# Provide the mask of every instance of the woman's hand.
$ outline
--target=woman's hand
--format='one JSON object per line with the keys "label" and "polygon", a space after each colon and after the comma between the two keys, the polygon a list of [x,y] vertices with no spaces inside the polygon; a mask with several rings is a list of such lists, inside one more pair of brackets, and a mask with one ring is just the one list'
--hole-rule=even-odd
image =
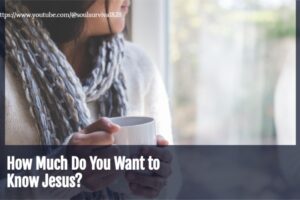
{"label": "woman's hand", "polygon": [[[79,132],[73,134],[68,144],[68,152],[72,155],[87,159],[90,156],[97,156],[100,158],[110,158],[114,156],[118,153],[118,149],[112,145],[114,142],[114,134],[119,131],[120,127],[117,125],[112,123],[109,119],[105,118],[100,119]],[[81,171],[83,175],[82,182],[84,186],[93,191],[98,191],[108,186],[115,180],[118,175],[116,171],[112,170],[104,171],[106,170],[91,170],[91,166],[87,166],[85,171]]]}
{"label": "woman's hand", "polygon": [[98,145],[102,145],[108,146],[113,144],[114,142],[114,133],[118,132],[120,128],[118,125],[112,123],[109,119],[105,118],[100,118],[100,119],[79,132],[73,134],[72,137],[69,142],[69,145],[85,145],[89,146]]}
{"label": "woman's hand", "polygon": [[152,175],[135,172],[126,172],[126,178],[129,184],[130,189],[133,194],[143,197],[148,198],[154,198],[158,196],[164,186],[166,185],[168,177],[172,174],[171,166],[172,156],[170,152],[165,148],[168,144],[168,141],[161,136],[157,136],[157,147],[145,147],[142,151],[142,155],[146,157],[151,156],[160,160],[160,168],[158,171],[152,172],[151,171]]}

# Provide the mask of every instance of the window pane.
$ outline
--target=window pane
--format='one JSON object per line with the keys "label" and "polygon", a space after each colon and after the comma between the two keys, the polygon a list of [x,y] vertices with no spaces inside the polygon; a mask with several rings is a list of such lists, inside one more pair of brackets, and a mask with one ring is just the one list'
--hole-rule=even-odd
{"label": "window pane", "polygon": [[274,96],[277,82],[283,68],[287,66],[295,66],[295,0],[245,0],[241,1],[231,0],[170,0],[170,16],[170,64],[172,68],[172,94],[173,120],[176,144],[270,144],[275,143],[276,137],[274,122]]}

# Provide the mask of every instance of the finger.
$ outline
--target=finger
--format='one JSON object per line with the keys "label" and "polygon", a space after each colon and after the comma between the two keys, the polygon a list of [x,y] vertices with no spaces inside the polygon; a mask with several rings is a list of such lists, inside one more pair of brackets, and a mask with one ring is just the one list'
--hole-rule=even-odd
{"label": "finger", "polygon": [[113,135],[106,132],[101,132],[101,131],[99,132],[94,132],[87,134],[82,133],[78,133],[74,134],[71,140],[73,145],[91,145],[91,146],[95,145],[100,145],[104,146],[111,145],[114,143],[114,137]]}
{"label": "finger", "polygon": [[110,133],[114,133],[119,131],[120,129],[119,125],[113,123],[107,118],[103,117],[101,118],[84,129],[85,134],[86,133],[89,133],[99,131],[105,131]]}
{"label": "finger", "polygon": [[134,194],[142,197],[149,198],[155,198],[159,195],[159,191],[154,189],[138,185],[138,184],[131,183],[129,186],[131,190],[133,193]]}
{"label": "finger", "polygon": [[172,173],[172,169],[170,164],[162,162],[161,161],[159,170],[155,171],[152,171],[153,173],[162,177],[165,178],[169,177]]}
{"label": "finger", "polygon": [[126,180],[127,178],[128,182],[138,184],[138,185],[150,188],[157,190],[161,190],[166,184],[166,179],[162,178],[163,177],[153,176],[146,175],[130,172],[126,174]]}
{"label": "finger", "polygon": [[163,136],[159,135],[157,135],[157,145],[162,146],[168,146],[169,144],[169,143]]}
{"label": "finger", "polygon": [[169,163],[171,163],[173,158],[172,154],[165,148],[159,147],[143,147],[142,151],[142,155],[147,156],[152,156],[153,158],[157,158],[164,162]]}

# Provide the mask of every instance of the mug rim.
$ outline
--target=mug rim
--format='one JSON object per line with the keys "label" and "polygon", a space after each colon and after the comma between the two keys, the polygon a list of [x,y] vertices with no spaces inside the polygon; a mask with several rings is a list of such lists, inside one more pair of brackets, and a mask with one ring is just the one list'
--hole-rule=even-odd
{"label": "mug rim", "polygon": [[[135,127],[141,126],[149,124],[154,123],[155,119],[151,117],[141,116],[125,116],[123,117],[113,117],[108,119],[112,121],[112,122],[117,124],[118,125],[122,128],[126,128]],[[122,119],[129,120],[140,119],[144,119],[145,121],[141,123],[132,125],[121,125],[113,121],[114,120],[119,120]]]}

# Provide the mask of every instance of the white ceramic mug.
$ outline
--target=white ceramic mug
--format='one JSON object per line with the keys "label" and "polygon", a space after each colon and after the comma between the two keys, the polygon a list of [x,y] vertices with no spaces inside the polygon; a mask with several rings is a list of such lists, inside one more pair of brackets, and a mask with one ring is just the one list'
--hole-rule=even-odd
{"label": "white ceramic mug", "polygon": [[115,144],[120,145],[156,145],[156,130],[155,121],[153,118],[149,117],[118,117],[114,118],[110,118],[110,119],[113,123],[118,124],[121,128],[119,132],[114,135],[115,137]]}
{"label": "white ceramic mug", "polygon": [[[114,118],[109,118],[112,122],[120,126],[120,131],[114,134],[115,140],[115,145],[156,145],[156,131],[155,120],[150,117],[118,117]],[[125,194],[130,196],[131,194],[127,181],[125,180],[124,173],[122,173],[122,176],[115,181],[110,187],[111,190],[117,192]],[[121,149],[126,151],[124,155],[130,156],[138,152],[138,147],[126,147]]]}

